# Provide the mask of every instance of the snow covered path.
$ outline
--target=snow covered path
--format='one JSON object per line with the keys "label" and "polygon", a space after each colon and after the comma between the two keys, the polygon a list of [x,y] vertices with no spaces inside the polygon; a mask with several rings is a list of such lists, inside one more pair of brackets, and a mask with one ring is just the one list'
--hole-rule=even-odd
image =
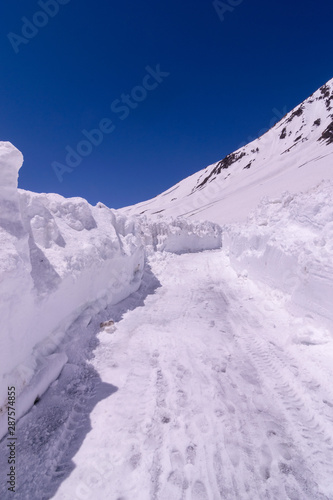
{"label": "snow covered path", "polygon": [[[30,461],[30,470],[39,467],[38,474],[30,474],[15,498],[70,500],[81,499],[139,500],[296,499],[302,500],[333,499],[333,339],[310,315],[299,320],[285,311],[286,297],[233,272],[223,251],[207,251],[202,253],[178,255],[155,253],[150,262],[152,273],[147,273],[143,288],[121,304],[110,309],[107,314],[116,320],[116,330],[112,334],[102,331],[98,334],[99,344],[92,348],[94,355],[88,363],[80,363],[78,352],[85,352],[75,334],[66,349],[70,362],[55,385],[21,422],[19,436],[21,460],[20,471],[27,478],[29,467],[23,472],[23,456]],[[43,436],[42,422],[46,423],[50,405],[47,398],[64,407],[61,427],[50,430],[50,436]],[[69,402],[69,379],[75,387],[75,397]],[[98,323],[98,319],[90,323],[91,333]],[[44,444],[38,448],[36,441],[43,438]],[[60,488],[50,497],[56,483]],[[74,329],[82,328],[80,321]]]}

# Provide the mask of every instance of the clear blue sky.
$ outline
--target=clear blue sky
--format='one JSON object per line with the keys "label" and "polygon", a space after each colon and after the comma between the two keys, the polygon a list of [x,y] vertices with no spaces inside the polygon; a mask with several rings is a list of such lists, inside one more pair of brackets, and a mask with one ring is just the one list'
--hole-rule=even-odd
{"label": "clear blue sky", "polygon": [[[0,19],[1,89],[0,140],[9,140],[24,153],[25,161],[20,173],[19,187],[38,192],[56,192],[66,196],[82,196],[93,204],[99,201],[116,208],[151,198],[183,178],[220,159],[270,126],[278,111],[283,115],[332,77],[333,29],[333,0],[311,1],[224,0],[229,9],[218,15],[212,1],[188,0],[145,0],[141,2],[118,2],[102,0],[47,0],[2,2]],[[112,121],[103,124],[102,142],[96,146],[83,145],[81,151],[90,153],[70,173],[65,172],[60,183],[51,164],[56,161],[65,165],[66,145],[74,149],[85,138],[81,131],[96,129],[104,118]],[[148,77],[146,68],[156,69],[157,64],[166,76],[156,86],[152,76]],[[133,91],[135,96],[121,109],[118,101],[110,108],[113,101],[125,99]],[[37,29],[25,22],[22,17],[39,25]],[[141,88],[144,81],[149,90]]]}

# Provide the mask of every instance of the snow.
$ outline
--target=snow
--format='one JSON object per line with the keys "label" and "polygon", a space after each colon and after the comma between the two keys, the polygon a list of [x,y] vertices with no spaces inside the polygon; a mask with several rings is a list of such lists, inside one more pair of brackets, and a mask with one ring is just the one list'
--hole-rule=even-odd
{"label": "snow", "polygon": [[[99,203],[94,207],[81,198],[66,199],[56,194],[37,194],[17,189],[17,177],[24,158],[12,144],[0,142],[0,312],[2,320],[0,339],[0,439],[5,436],[7,424],[7,386],[16,386],[16,434],[18,446],[16,499],[94,500],[99,499],[204,500],[233,499],[331,500],[333,496],[333,336],[332,289],[333,214],[332,143],[329,130],[332,122],[333,80],[288,114],[262,137],[151,200],[116,212]],[[7,440],[0,441],[0,471],[7,471]],[[0,481],[0,498],[6,500],[12,497],[4,480]]]}
{"label": "snow", "polygon": [[141,229],[144,234],[145,247],[148,255],[156,251],[163,252],[161,251],[176,253],[188,253],[220,248],[222,245],[222,231],[219,225],[206,221],[202,222],[190,221],[180,217],[176,219],[169,218],[154,222],[149,221],[146,217],[140,217],[136,219],[139,221]]}
{"label": "snow", "polygon": [[285,193],[281,197],[270,199],[264,198],[255,212],[242,224],[232,224],[224,226],[223,245],[228,252],[233,267],[239,272],[245,273],[252,279],[261,281],[272,287],[282,291],[290,296],[290,306],[296,313],[298,307],[309,313],[320,316],[330,324],[333,320],[333,283],[333,184],[328,181],[324,182],[302,193],[295,194]]}
{"label": "snow", "polygon": [[17,183],[19,170],[23,162],[23,156],[10,142],[0,142],[0,210],[1,214],[0,219],[0,226],[12,234],[20,235],[21,229],[20,211],[18,205]]}
{"label": "snow", "polygon": [[[19,418],[26,413],[45,392],[51,384],[53,382],[57,379],[68,360],[67,355],[63,353],[56,353],[46,356],[42,359],[39,359],[38,367],[28,384],[18,398],[15,410],[15,416]],[[7,432],[8,423],[6,418],[0,418],[0,435],[4,436]],[[23,368],[24,367],[20,367],[22,372]]]}
{"label": "snow", "polygon": [[[166,217],[184,217],[197,220],[209,220],[222,225],[228,223],[245,221],[250,211],[254,210],[264,196],[275,197],[292,188],[300,191],[309,189],[323,180],[333,180],[333,140],[323,139],[323,135],[333,122],[333,78],[301,104],[291,111],[272,128],[262,136],[236,151],[221,161],[213,164],[183,180],[163,193],[150,200],[120,210],[125,215],[143,214],[153,220],[162,214]],[[315,123],[320,118],[320,125]]]}
{"label": "snow", "polygon": [[[161,251],[151,255],[140,289],[122,302],[109,307],[95,316],[88,327],[84,317],[78,318],[62,348],[66,350],[68,360],[57,382],[22,420],[17,434],[20,445],[20,481],[19,498],[52,498],[60,500],[110,498],[207,499],[299,498],[303,500],[331,499],[333,494],[332,473],[333,445],[332,336],[324,326],[309,317],[295,317],[284,308],[288,298],[281,292],[236,273],[224,252],[217,250],[181,255]],[[309,344],[299,341],[304,332],[315,327],[320,342]],[[116,330],[111,334],[100,328],[100,322],[111,318],[115,320]],[[1,468],[6,455],[2,447],[0,457]],[[97,341],[90,345],[97,332]]]}
{"label": "snow", "polygon": [[[0,143],[2,173],[0,198],[2,219],[0,228],[1,248],[0,289],[2,326],[0,358],[0,438],[4,435],[6,427],[6,399],[7,387],[14,385],[18,396],[22,393],[20,400],[29,401],[31,406],[41,390],[37,383],[31,396],[31,388],[37,371],[56,350],[71,324],[90,304],[96,304],[97,310],[122,300],[138,289],[140,285],[147,253],[157,248],[175,252],[221,247],[221,229],[214,223],[197,224],[181,221],[151,225],[142,218],[129,218],[109,209],[100,203],[94,208],[81,198],[66,199],[56,194],[38,194],[17,189],[18,172],[23,160],[22,156],[10,143]],[[21,404],[17,409],[17,419],[30,408],[28,404]]]}

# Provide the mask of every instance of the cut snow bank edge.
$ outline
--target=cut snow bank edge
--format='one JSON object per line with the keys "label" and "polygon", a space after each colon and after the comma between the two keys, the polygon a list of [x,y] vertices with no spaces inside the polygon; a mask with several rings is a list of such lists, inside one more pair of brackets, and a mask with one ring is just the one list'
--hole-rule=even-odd
{"label": "cut snow bank edge", "polygon": [[325,181],[308,191],[294,195],[286,193],[275,199],[264,198],[257,210],[253,212],[246,223],[223,226],[223,245],[229,254],[231,264],[237,271],[280,290],[290,297],[289,307],[295,311],[303,310],[312,315],[319,315],[331,329],[333,320],[333,290],[332,286],[333,276],[333,184],[329,181]]}

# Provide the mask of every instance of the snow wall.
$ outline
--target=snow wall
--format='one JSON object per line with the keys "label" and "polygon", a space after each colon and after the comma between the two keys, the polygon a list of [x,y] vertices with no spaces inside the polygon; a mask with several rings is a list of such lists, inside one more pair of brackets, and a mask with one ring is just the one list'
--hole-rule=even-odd
{"label": "snow wall", "polygon": [[294,195],[286,193],[275,199],[264,198],[256,211],[252,213],[245,224],[234,224],[223,227],[223,245],[228,252],[232,266],[239,272],[247,274],[250,278],[259,280],[290,295],[290,308],[296,312],[302,310],[311,315],[319,315],[331,328],[333,319],[333,291],[332,287],[333,273],[333,184],[329,181],[324,181],[315,187],[305,192]]}
{"label": "snow wall", "polygon": [[[37,194],[17,189],[18,172],[23,162],[23,155],[9,142],[0,142],[0,313],[1,321],[0,344],[0,439],[6,431],[7,387],[16,386],[16,397],[23,393],[24,397],[18,397],[16,412],[17,418],[28,410],[34,402],[36,389],[40,396],[58,376],[67,360],[66,355],[57,351],[60,342],[75,319],[93,303],[95,310],[120,301],[138,289],[141,283],[146,255],[154,251],[168,251],[180,253],[186,251],[197,251],[221,247],[221,228],[215,224],[186,222],[182,220],[150,224],[145,218],[127,218],[99,203],[94,207],[82,198],[66,199],[56,194]],[[31,386],[35,387],[35,391],[30,390]]]}

